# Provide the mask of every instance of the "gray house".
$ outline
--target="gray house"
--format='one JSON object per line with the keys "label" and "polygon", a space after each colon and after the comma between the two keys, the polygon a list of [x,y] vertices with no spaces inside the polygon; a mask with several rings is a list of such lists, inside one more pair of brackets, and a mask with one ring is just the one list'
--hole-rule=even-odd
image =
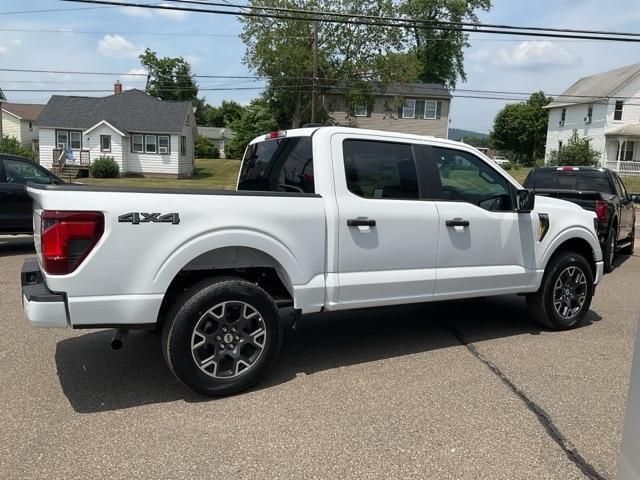
{"label": "gray house", "polygon": [[161,100],[136,89],[122,91],[118,82],[112,95],[104,97],[52,96],[41,112],[35,123],[39,128],[39,143],[40,165],[55,170],[88,170],[90,163],[99,156],[111,156],[118,163],[121,173],[134,173],[183,177],[192,175],[194,166],[194,139],[196,132],[196,124],[191,102]]}
{"label": "gray house", "polygon": [[233,131],[227,128],[215,127],[211,127],[197,126],[197,134],[206,138],[211,142],[218,147],[220,154],[220,158],[225,158],[225,146],[228,141],[233,137],[234,133]]}
{"label": "gray house", "polygon": [[355,105],[348,105],[341,94],[325,94],[322,100],[325,108],[336,122],[364,128],[448,138],[449,114],[452,95],[449,90],[441,85],[420,83],[389,84],[383,91],[376,94],[367,104]]}

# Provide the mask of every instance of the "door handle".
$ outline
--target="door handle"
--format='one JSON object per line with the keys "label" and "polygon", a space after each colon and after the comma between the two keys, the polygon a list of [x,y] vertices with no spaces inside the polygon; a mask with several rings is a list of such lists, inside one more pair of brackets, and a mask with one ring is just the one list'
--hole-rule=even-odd
{"label": "door handle", "polygon": [[354,219],[348,219],[346,224],[350,227],[358,227],[362,226],[371,227],[375,227],[376,225],[376,220],[372,219],[364,218],[358,218]]}
{"label": "door handle", "polygon": [[451,220],[446,220],[445,225],[446,223],[446,227],[467,227],[469,226],[469,222],[468,220],[464,220],[461,218],[455,218]]}

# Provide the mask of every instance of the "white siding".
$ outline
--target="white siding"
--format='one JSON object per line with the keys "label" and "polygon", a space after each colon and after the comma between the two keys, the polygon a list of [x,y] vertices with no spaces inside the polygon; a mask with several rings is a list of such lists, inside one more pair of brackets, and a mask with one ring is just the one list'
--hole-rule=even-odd
{"label": "white siding", "polygon": [[566,145],[575,128],[580,136],[590,138],[592,147],[604,155],[605,143],[604,131],[606,123],[608,105],[604,104],[593,104],[593,114],[591,124],[584,121],[588,111],[588,104],[566,106],[565,124],[560,126],[562,107],[549,109],[549,120],[546,145],[546,157],[553,150],[557,150],[560,140]]}
{"label": "white siding", "polygon": [[126,172],[146,174],[163,174],[178,175],[178,153],[179,145],[175,139],[176,135],[171,135],[170,144],[170,154],[136,153],[131,152],[131,137],[128,137],[124,143],[124,151],[123,155],[126,168],[122,171]]}
{"label": "white siding", "polygon": [[53,160],[53,150],[55,147],[55,130],[51,128],[39,128],[39,159],[40,163],[43,167],[51,169]]}
{"label": "white siding", "polygon": [[[181,135],[186,137],[186,155],[179,155],[179,163],[178,174],[181,176],[189,176],[193,174],[194,164],[194,142],[196,126],[195,118],[191,110],[189,113],[189,125],[185,124]],[[180,145],[180,139],[177,135],[178,148],[176,152],[180,153],[179,147]]]}
{"label": "white siding", "polygon": [[[104,124],[87,133],[83,133],[83,141],[82,150],[90,150],[90,159],[92,162],[102,156],[114,157],[113,158],[119,166],[121,173],[125,172],[125,166],[123,161],[122,144],[122,135],[107,125]],[[111,136],[111,152],[102,152],[100,149],[100,135],[107,135]]]}
{"label": "white siding", "polygon": [[20,120],[14,116],[5,112],[2,112],[2,127],[4,136],[16,138],[17,140],[22,142],[21,136],[20,125]]}
{"label": "white siding", "polygon": [[[29,148],[33,148],[33,140],[38,139],[38,127],[34,126],[32,121],[24,120],[20,120],[20,127],[21,135],[20,140],[25,147]],[[32,124],[31,129],[29,126],[30,122]]]}

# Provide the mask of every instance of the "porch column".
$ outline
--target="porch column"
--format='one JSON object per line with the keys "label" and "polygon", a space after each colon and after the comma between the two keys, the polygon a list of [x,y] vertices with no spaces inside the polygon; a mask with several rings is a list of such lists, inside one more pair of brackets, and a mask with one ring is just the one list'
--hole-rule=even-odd
{"label": "porch column", "polygon": [[622,153],[622,147],[624,140],[623,138],[619,137],[618,138],[618,143],[617,162],[616,171],[619,172],[620,170],[620,164]]}

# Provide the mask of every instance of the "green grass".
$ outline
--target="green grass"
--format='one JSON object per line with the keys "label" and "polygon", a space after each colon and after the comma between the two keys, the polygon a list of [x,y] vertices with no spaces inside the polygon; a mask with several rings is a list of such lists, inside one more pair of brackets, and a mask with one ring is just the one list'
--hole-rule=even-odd
{"label": "green grass", "polygon": [[195,161],[197,172],[193,176],[179,179],[173,178],[129,176],[129,177],[105,179],[91,178],[81,178],[76,181],[89,185],[134,187],[180,188],[234,189],[236,184],[237,176],[241,161],[232,159],[198,159]]}

